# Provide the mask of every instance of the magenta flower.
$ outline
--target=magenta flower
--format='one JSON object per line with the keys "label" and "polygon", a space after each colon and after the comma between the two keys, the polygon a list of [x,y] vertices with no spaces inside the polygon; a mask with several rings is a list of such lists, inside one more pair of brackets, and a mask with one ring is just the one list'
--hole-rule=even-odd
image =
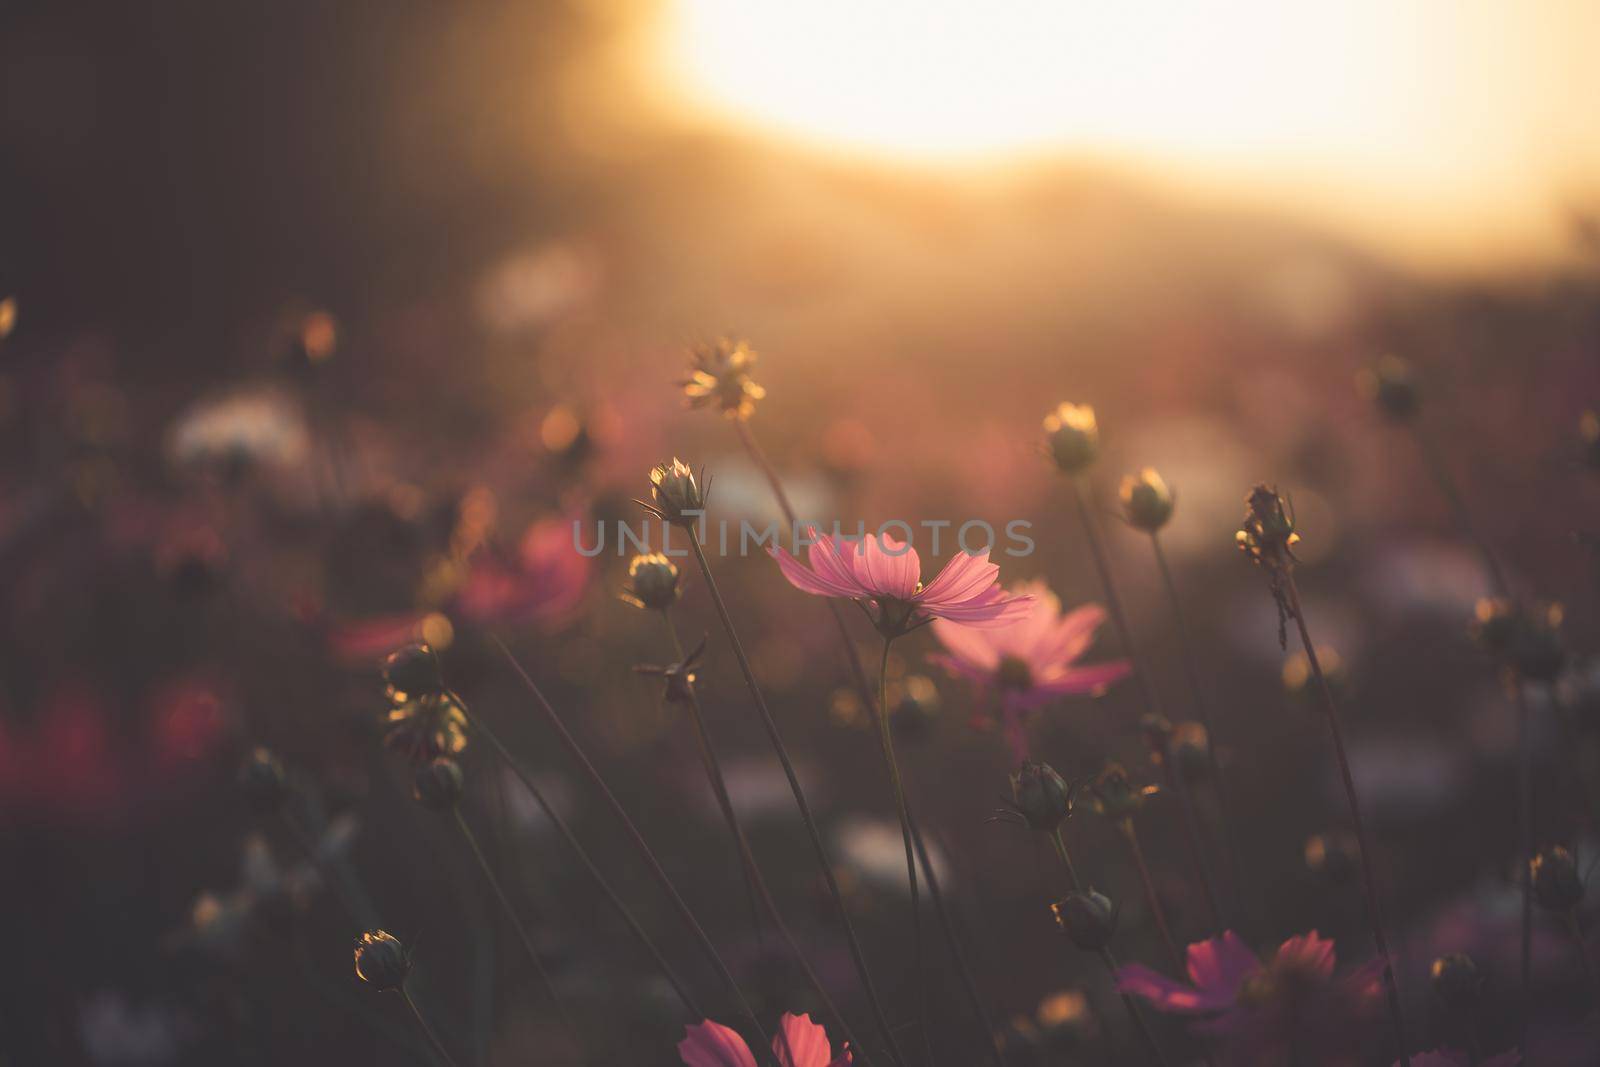
{"label": "magenta flower", "polygon": [[578,552],[572,540],[572,522],[562,519],[543,519],[531,525],[523,537],[514,560],[504,560],[485,547],[475,554],[452,606],[463,620],[487,626],[529,624],[553,627],[569,619],[585,593],[593,562]]}
{"label": "magenta flower", "polygon": [[[835,1058],[824,1027],[812,1022],[808,1014],[796,1015],[785,1013],[780,1022],[782,1033],[773,1037],[772,1046],[781,1067],[847,1067],[853,1060],[847,1045]],[[743,1038],[729,1028],[708,1020],[686,1028],[686,1037],[677,1045],[680,1056],[686,1067],[757,1067],[755,1058]]]}
{"label": "magenta flower", "polygon": [[1271,961],[1263,965],[1236,934],[1229,930],[1221,937],[1188,946],[1188,985],[1135,963],[1117,971],[1118,990],[1145,998],[1159,1011],[1207,1017],[1198,1028],[1220,1039],[1230,1061],[1245,1064],[1289,1062],[1292,1054],[1298,1063],[1331,1067],[1357,1063],[1360,1052],[1360,1025],[1370,1017],[1380,992],[1380,971],[1375,961],[1336,981],[1334,944],[1314,932],[1285,940]]}
{"label": "magenta flower", "polygon": [[769,549],[789,582],[801,591],[821,596],[851,599],[866,606],[880,630],[888,637],[898,636],[935,619],[945,619],[975,627],[1004,625],[1028,612],[1029,598],[1006,594],[997,584],[998,566],[989,561],[987,549],[976,555],[958,552],[926,587],[920,582],[920,557],[909,544],[886,534],[851,540],[819,534],[814,527],[806,527],[809,568],[777,547]]}
{"label": "magenta flower", "polygon": [[1003,624],[981,628],[942,619],[933,622],[933,630],[946,652],[928,657],[954,675],[970,680],[982,696],[992,692],[998,695],[1002,730],[1018,764],[1030,755],[1023,727],[1025,715],[1059,696],[1096,692],[1126,676],[1132,667],[1126,659],[1085,666],[1074,665],[1092,643],[1106,613],[1097,605],[1085,605],[1063,615],[1059,599],[1040,581],[1014,587],[1014,596],[1031,601],[1028,610]]}

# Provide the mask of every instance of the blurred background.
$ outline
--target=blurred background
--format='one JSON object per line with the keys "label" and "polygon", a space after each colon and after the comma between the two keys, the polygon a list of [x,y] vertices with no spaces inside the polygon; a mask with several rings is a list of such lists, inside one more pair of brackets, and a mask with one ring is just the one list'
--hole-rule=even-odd
{"label": "blurred background", "polygon": [[[0,979],[0,1050],[8,1063],[321,1063],[419,1054],[400,1008],[354,980],[348,947],[361,928],[279,822],[254,817],[233,783],[242,756],[269,744],[291,770],[304,823],[418,955],[425,999],[464,1061],[538,1063],[552,1038],[531,973],[448,823],[412,803],[409,769],[383,749],[382,653],[416,635],[439,645],[452,683],[512,740],[722,1019],[733,1017],[614,823],[562,758],[486,637],[503,633],[550,692],[768,1014],[815,1008],[793,970],[752,939],[736,867],[678,714],[629,666],[667,661],[657,623],[617,600],[626,559],[563,567],[560,595],[511,583],[540,610],[499,610],[463,594],[486,572],[539,583],[531,563],[572,518],[635,518],[649,467],[675,453],[715,474],[712,517],[772,519],[771,497],[728,422],[682,404],[687,347],[723,335],[749,338],[767,394],[750,423],[808,515],[1033,522],[1038,551],[1003,563],[1002,580],[1046,579],[1069,606],[1101,597],[1066,486],[1038,455],[1038,420],[1059,399],[1095,405],[1105,446],[1094,476],[1107,512],[1122,474],[1153,464],[1179,494],[1166,542],[1193,620],[1242,856],[1226,892],[1258,947],[1319,927],[1352,965],[1367,955],[1357,892],[1307,841],[1345,826],[1322,721],[1286,682],[1271,596],[1231,545],[1248,487],[1265,479],[1292,493],[1305,539],[1302,581],[1315,634],[1339,652],[1341,687],[1419,1042],[1427,1039],[1426,964],[1439,951],[1473,951],[1494,989],[1510,990],[1516,951],[1510,713],[1467,625],[1487,584],[1409,433],[1383,422],[1354,380],[1384,352],[1417,367],[1425,428],[1522,592],[1564,602],[1575,672],[1539,704],[1540,839],[1588,841],[1594,635],[1600,483],[1586,467],[1579,417],[1600,399],[1600,131],[1593,117],[1600,8],[1581,0],[1385,3],[831,3],[48,3],[19,0],[0,18],[0,355],[0,866],[12,961]],[[962,685],[925,663],[925,633],[902,643],[891,670],[915,701],[902,752],[977,971],[999,1019],[1027,1018],[1047,1062],[1102,1062],[1113,995],[1101,972],[1050,933],[1055,870],[1023,831],[985,822],[1006,792],[1007,755]],[[905,907],[892,798],[822,610],[758,556],[720,563],[721,579],[854,891],[870,957],[907,1016]],[[490,753],[468,746],[470,808],[587,1026],[620,1034],[634,1062],[670,1064],[682,1020],[622,931]],[[689,580],[679,626],[712,635],[702,676],[710,715],[760,855],[853,1019],[866,1017],[797,822],[698,580]],[[1139,738],[1137,691],[1125,685],[1044,712],[1035,751],[1073,778],[1121,758],[1141,781],[1159,780]],[[1113,561],[1174,718],[1192,717],[1174,626],[1143,538],[1110,524]],[[1125,900],[1122,956],[1154,961],[1159,947],[1114,834],[1084,813],[1072,829],[1099,882]],[[1142,832],[1181,938],[1209,932],[1186,870],[1180,821],[1163,797]],[[953,975],[940,970],[934,1018],[955,1059],[973,1045]],[[1575,962],[1557,939],[1547,951],[1552,1020],[1576,1015]]]}

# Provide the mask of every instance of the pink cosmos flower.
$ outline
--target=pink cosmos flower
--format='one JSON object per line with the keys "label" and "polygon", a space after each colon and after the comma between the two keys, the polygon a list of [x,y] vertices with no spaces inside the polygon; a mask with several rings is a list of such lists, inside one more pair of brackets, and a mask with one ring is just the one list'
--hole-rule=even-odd
{"label": "pink cosmos flower", "polygon": [[937,618],[977,627],[1004,625],[1028,612],[1029,598],[1009,595],[997,585],[998,566],[990,562],[988,549],[976,555],[958,551],[928,586],[920,582],[920,557],[909,544],[886,534],[851,540],[819,534],[814,526],[805,528],[809,567],[777,547],[769,549],[788,581],[801,591],[821,596],[851,599],[868,606],[876,624],[887,636],[898,636]]}
{"label": "pink cosmos flower", "polygon": [[542,626],[555,626],[569,619],[583,597],[592,568],[592,561],[578,552],[573,543],[569,519],[543,519],[530,526],[523,537],[514,560],[503,560],[486,548],[473,555],[469,571],[453,603],[454,611],[464,620],[483,625],[531,623]]}
{"label": "pink cosmos flower", "polygon": [[[785,1013],[781,1019],[782,1034],[774,1036],[772,1046],[781,1067],[847,1067],[853,1060],[847,1045],[834,1057],[824,1026],[813,1023],[808,1014],[796,1015]],[[686,1067],[757,1067],[756,1059],[741,1036],[729,1028],[708,1020],[686,1028],[686,1037],[677,1045],[680,1056]]]}
{"label": "pink cosmos flower", "polygon": [[1336,981],[1334,944],[1314,932],[1285,940],[1272,960],[1263,965],[1236,934],[1229,930],[1221,937],[1189,945],[1187,957],[1190,984],[1180,983],[1139,964],[1128,964],[1117,971],[1118,990],[1145,998],[1159,1011],[1208,1017],[1199,1028],[1219,1038],[1231,1062],[1250,1064],[1288,1062],[1292,1053],[1300,1064],[1344,1067],[1359,1062],[1361,1024],[1370,1017],[1379,993],[1380,971],[1375,961]]}
{"label": "pink cosmos flower", "polygon": [[1086,666],[1074,665],[1089,647],[1106,615],[1100,605],[1085,605],[1063,615],[1060,600],[1040,581],[1013,587],[1015,597],[1031,601],[1028,610],[1002,625],[980,628],[942,619],[933,622],[933,631],[947,652],[928,657],[954,675],[971,680],[981,696],[990,692],[998,694],[1002,730],[1018,764],[1029,757],[1023,726],[1025,715],[1059,696],[1095,692],[1125,677],[1132,667],[1126,659]]}

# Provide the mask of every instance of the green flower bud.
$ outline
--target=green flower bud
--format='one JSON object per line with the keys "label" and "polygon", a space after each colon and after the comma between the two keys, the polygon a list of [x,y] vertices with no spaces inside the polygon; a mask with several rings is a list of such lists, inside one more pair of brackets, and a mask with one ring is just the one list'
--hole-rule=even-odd
{"label": "green flower bud", "polygon": [[363,933],[357,941],[354,953],[356,974],[362,979],[381,991],[401,989],[411,968],[410,957],[401,942],[385,931],[373,930]]}
{"label": "green flower bud", "polygon": [[705,499],[692,468],[675,457],[668,463],[653,468],[650,475],[653,510],[666,522],[685,527],[692,527],[705,510]]}
{"label": "green flower bud", "polygon": [[289,788],[285,771],[279,760],[265,747],[256,747],[242,764],[238,773],[238,786],[252,809],[262,815],[276,814],[282,808],[289,796]]}
{"label": "green flower bud", "polygon": [[1098,429],[1094,410],[1091,406],[1061,403],[1043,421],[1047,443],[1054,461],[1065,474],[1076,474],[1082,472],[1097,458],[1099,446]]}
{"label": "green flower bud", "polygon": [[1173,494],[1155,469],[1146,467],[1136,475],[1128,475],[1122,481],[1119,494],[1125,520],[1132,526],[1153,534],[1166,525],[1173,513],[1175,504]]}
{"label": "green flower bud", "polygon": [[383,676],[391,699],[397,703],[441,695],[445,687],[436,655],[431,647],[424,643],[414,643],[402,647],[389,654],[383,665]]}
{"label": "green flower bud", "polygon": [[1072,790],[1061,776],[1047,764],[1025,761],[1010,777],[1015,811],[1020,814],[1029,827],[1039,832],[1052,833],[1072,814]]}
{"label": "green flower bud", "polygon": [[1563,914],[1572,912],[1583,901],[1584,889],[1578,873],[1575,859],[1569,851],[1562,847],[1556,846],[1540,852],[1530,862],[1533,892],[1536,902],[1547,911]]}
{"label": "green flower bud", "polygon": [[629,585],[621,594],[621,599],[639,608],[662,611],[671,607],[677,601],[680,591],[680,576],[677,566],[666,556],[660,553],[638,554],[631,560],[628,571]]}
{"label": "green flower bud", "polygon": [[414,778],[414,797],[425,806],[438,811],[450,810],[459,802],[463,793],[464,783],[463,773],[459,764],[451,758],[442,756],[431,760],[418,768]]}
{"label": "green flower bud", "polygon": [[1051,906],[1059,927],[1077,947],[1086,951],[1100,951],[1108,945],[1117,927],[1117,910],[1110,898],[1092,889],[1085,891],[1073,891]]}

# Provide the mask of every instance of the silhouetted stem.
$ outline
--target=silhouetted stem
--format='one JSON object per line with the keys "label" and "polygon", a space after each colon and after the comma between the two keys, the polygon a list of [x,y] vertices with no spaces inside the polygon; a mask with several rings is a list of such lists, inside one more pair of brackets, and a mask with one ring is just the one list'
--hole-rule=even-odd
{"label": "silhouetted stem", "polygon": [[[1108,613],[1130,662],[1148,713],[1160,716],[1163,712],[1158,693],[1137,646],[1113,576],[1094,510],[1091,488],[1086,475],[1080,474],[1072,479],[1079,513],[1102,584]],[[1220,930],[1225,927],[1218,897],[1209,868],[1205,861],[1205,851],[1191,794],[1183,775],[1174,769],[1167,775],[1178,800],[1197,877],[1207,901],[1214,927]],[[1163,750],[1163,761],[1172,768],[1171,754],[1169,745]]]}
{"label": "silhouetted stem", "polygon": [[1519,863],[1519,884],[1521,899],[1520,983],[1521,995],[1521,1017],[1518,1048],[1525,1056],[1532,994],[1531,978],[1533,917],[1532,868],[1535,832],[1530,713],[1524,683],[1513,669],[1506,671],[1506,684],[1510,689],[1516,712],[1517,732],[1518,849]]}
{"label": "silhouetted stem", "polygon": [[775,719],[767,705],[703,550],[696,530],[690,526],[689,541],[721,623],[733,649],[742,674],[765,730],[783,769],[831,896],[837,909],[852,957],[878,1027],[894,1061],[904,1067],[905,1061],[884,1011],[837,881],[832,863]]}
{"label": "silhouetted stem", "polygon": [[[728,792],[725,777],[710,740],[697,690],[691,682],[688,686],[691,721],[705,770],[736,846],[753,906],[759,900],[772,924],[782,937],[840,1035],[864,1063],[869,1062],[863,1048],[807,959],[800,945],[781,914],[751,849]],[[679,662],[683,660],[682,645],[667,613],[662,612]],[[779,1027],[780,1039],[788,1046],[787,1032]]]}
{"label": "silhouetted stem", "polygon": [[1399,991],[1383,923],[1369,843],[1345,746],[1341,718],[1319,661],[1315,646],[1309,634],[1292,569],[1285,567],[1282,573],[1283,586],[1290,615],[1294,618],[1306,657],[1324,706],[1358,845],[1368,921],[1382,968],[1385,989],[1397,1038],[1401,1067],[1411,1067]]}
{"label": "silhouetted stem", "polygon": [[880,665],[877,707],[877,716],[881,746],[894,794],[901,828],[907,866],[913,933],[915,988],[919,1023],[930,1063],[934,1057],[927,1028],[925,975],[916,856],[912,829],[902,781],[893,746],[892,730],[887,702],[887,670],[892,639],[885,637]]}
{"label": "silhouetted stem", "polygon": [[1588,952],[1576,909],[1565,914],[1565,924],[1572,939],[1583,969],[1591,997],[1600,1005],[1600,978],[1597,978],[1596,971]]}
{"label": "silhouetted stem", "polygon": [[554,1008],[558,1019],[580,1061],[584,1063],[583,1045],[570,1014],[520,918],[460,810],[457,806],[452,809],[454,820],[484,875],[502,909],[509,920]]}
{"label": "silhouetted stem", "polygon": [[[1135,1028],[1158,1062],[1165,1067],[1167,1060],[1131,994],[1121,990],[1117,978],[1118,965],[1109,948],[1103,947],[1097,952],[1118,990],[1119,995]],[[1051,835],[1054,846],[1067,871],[1073,889],[1081,893],[1085,888],[1078,875],[1059,827]]]}
{"label": "silhouetted stem", "polygon": [[1132,818],[1123,818],[1119,824],[1119,829],[1126,843],[1141,880],[1148,908],[1177,975],[1183,976],[1186,969],[1185,961],[1172,936],[1165,912],[1158,895],[1141,847]]}
{"label": "silhouetted stem", "polygon": [[1217,799],[1219,820],[1231,879],[1236,895],[1243,886],[1232,824],[1231,813],[1217,752],[1217,738],[1209,701],[1202,686],[1194,644],[1181,598],[1157,532],[1151,530],[1150,537],[1154,556],[1170,603],[1179,637],[1181,659],[1199,720],[1206,732],[1206,751],[1213,790]]}
{"label": "silhouetted stem", "polygon": [[[985,1041],[997,1062],[1003,1065],[1006,1061],[994,1043],[994,1029],[978,988],[977,983],[955,938],[955,929],[946,912],[946,904],[935,873],[923,858],[924,876],[942,929],[948,939],[951,956],[957,967],[975,1017],[985,1029]],[[766,479],[791,529],[797,524],[797,516],[776,472],[744,419],[734,421],[741,442]],[[830,597],[825,602],[858,692],[864,704],[872,702],[872,688],[858,649],[851,637],[838,603]],[[920,841],[916,816],[907,798],[907,814],[913,834]]]}
{"label": "silhouetted stem", "polygon": [[707,1018],[681,978],[647,934],[576,837],[566,822],[549,802],[528,773],[489,727],[452,694],[476,732],[490,744],[532,797],[624,921],[634,936],[646,950],[692,1017],[699,1021]]}
{"label": "silhouetted stem", "polygon": [[489,635],[533,697],[536,704],[570,756],[604,799],[626,831],[656,881],[668,896],[683,922],[722,981],[726,985],[761,1044],[761,1053],[776,1061],[769,1040],[754,1011],[708,935],[677,889],[629,815],[537,685],[503,641],[496,635]]}
{"label": "silhouetted stem", "polygon": [[455,1061],[441,1042],[422,1014],[418,1007],[406,988],[402,984],[398,989],[404,1002],[427,1040],[437,1056],[449,1067],[457,1067]]}

